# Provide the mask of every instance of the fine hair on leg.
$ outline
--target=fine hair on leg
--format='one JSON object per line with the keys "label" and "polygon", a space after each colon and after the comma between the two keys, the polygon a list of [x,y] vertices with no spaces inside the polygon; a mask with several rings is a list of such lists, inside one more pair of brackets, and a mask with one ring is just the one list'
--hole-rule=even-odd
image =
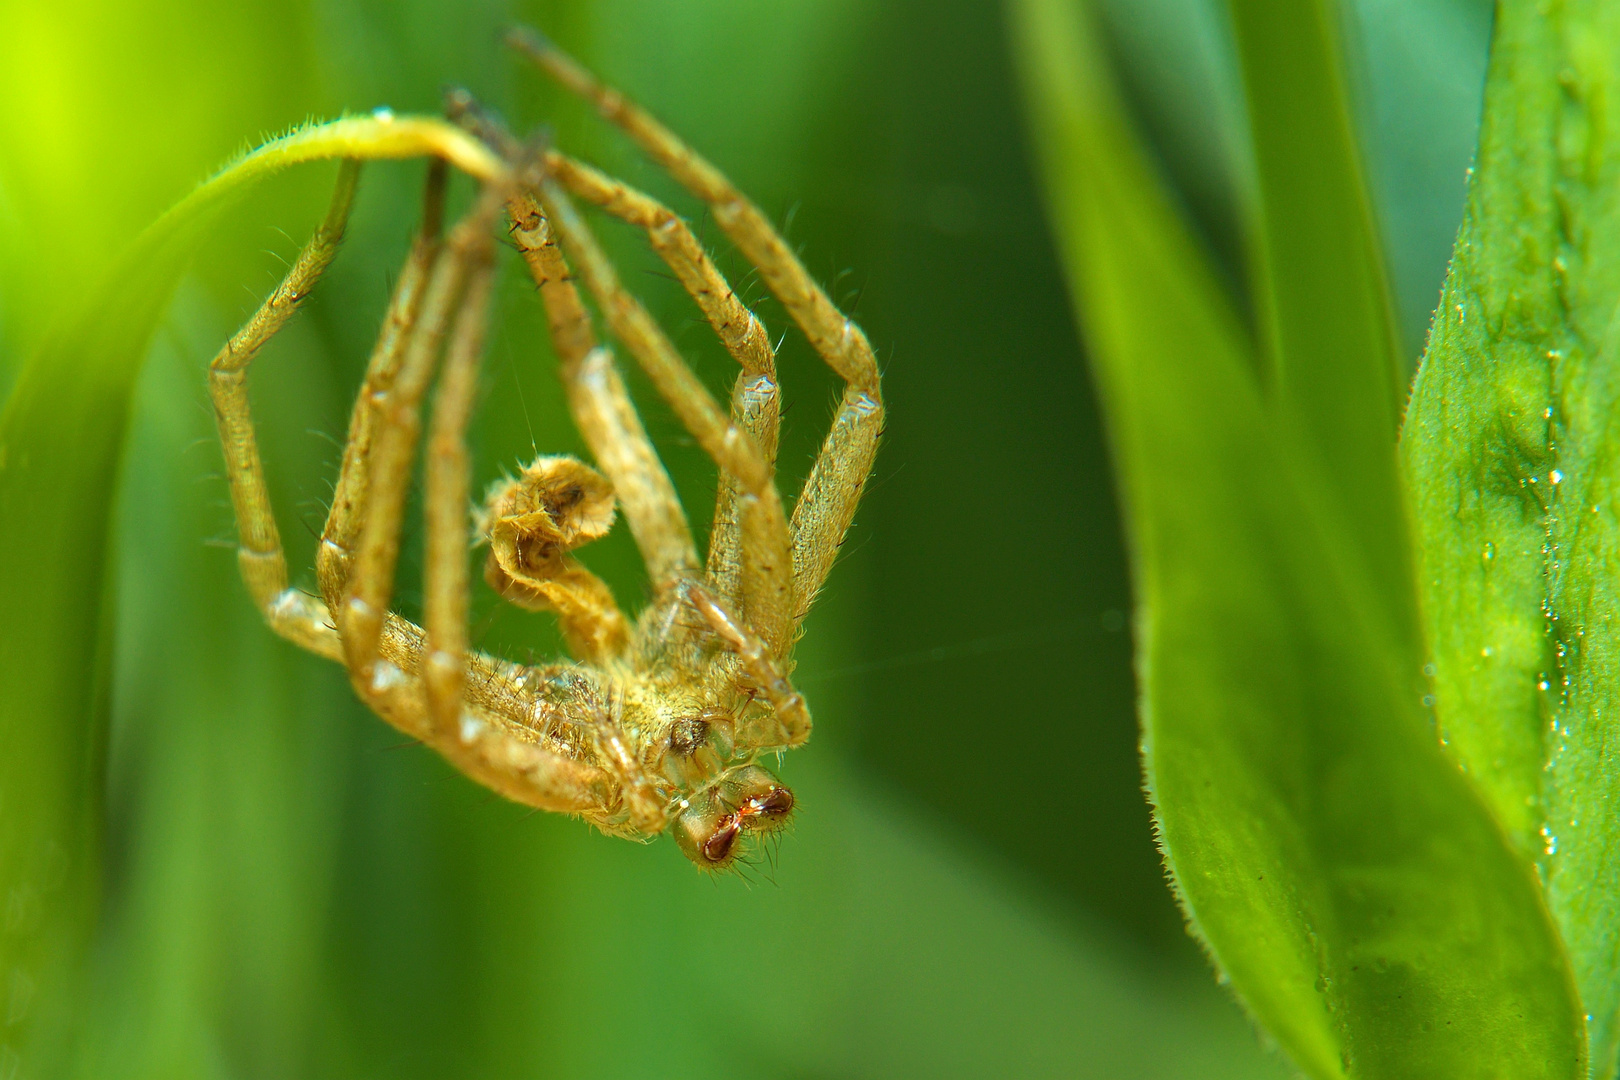
{"label": "fine hair on leg", "polygon": [[486,185],[472,209],[458,222],[435,258],[422,299],[419,318],[411,330],[398,373],[379,413],[364,520],[352,573],[341,605],[336,612],[351,678],[362,695],[370,694],[386,617],[392,597],[404,505],[421,426],[420,405],[433,374],[450,323],[459,306],[469,274],[483,256],[504,193]]}
{"label": "fine hair on leg", "polygon": [[440,158],[429,161],[423,200],[423,219],[398,279],[354,404],[336,486],[317,552],[317,580],[329,607],[341,607],[352,569],[353,556],[359,544],[371,481],[371,457],[381,412],[403,361],[405,346],[412,339],[421,304],[423,288],[443,243],[441,235],[448,167]]}
{"label": "fine hair on leg", "polygon": [[333,656],[338,643],[327,624],[327,613],[301,593],[290,590],[285,556],[270,502],[247,392],[247,370],[259,351],[290,319],[335,256],[351,212],[360,168],[358,160],[341,161],[337,183],[325,217],[278,287],[212,360],[209,370],[209,385],[238,531],[238,558],[240,573],[252,599],[273,629],[295,642],[324,655]]}
{"label": "fine hair on leg", "polygon": [[494,244],[488,228],[482,234],[484,243],[473,252],[473,261],[451,334],[435,401],[426,456],[426,556],[423,612],[427,649],[421,672],[432,717],[441,729],[451,728],[459,719],[468,644],[468,489],[471,464],[465,437],[476,397],[494,274]]}
{"label": "fine hair on leg", "polygon": [[[733,386],[730,420],[754,440],[767,464],[774,470],[779,439],[780,399],[773,349],[765,328],[733,291],[684,220],[660,202],[617,179],[554,150],[546,155],[547,172],[572,194],[645,231],[650,244],[698,306],[720,340],[742,369]],[[744,617],[775,629],[767,637],[779,637],[781,618],[770,609],[784,604],[776,574],[760,574],[759,560],[750,560],[753,572],[746,575],[737,480],[723,469],[720,476],[704,578]]]}
{"label": "fine hair on leg", "polygon": [[827,576],[851,522],[882,433],[884,413],[876,358],[863,331],[838,310],[763,214],[720,171],[623,94],[607,86],[544,37],[527,28],[510,31],[507,40],[568,89],[589,101],[689,192],[707,204],[715,220],[799,326],[814,350],[846,383],[839,410],[792,515],[795,624],[802,620]]}
{"label": "fine hair on leg", "polygon": [[754,603],[750,621],[758,634],[773,646],[788,626],[792,614],[791,539],[771,466],[755,441],[723,412],[651,315],[620,283],[619,276],[560,185],[547,177],[540,182],[541,207],[554,225],[617,338],[627,347],[696,442],[740,488],[738,505],[744,557],[741,577]]}
{"label": "fine hair on leg", "polygon": [[686,517],[668,474],[649,439],[608,350],[598,344],[567,262],[534,194],[521,191],[510,199],[511,235],[540,292],[558,357],[570,412],[590,452],[612,484],[655,590],[693,575],[699,564]]}

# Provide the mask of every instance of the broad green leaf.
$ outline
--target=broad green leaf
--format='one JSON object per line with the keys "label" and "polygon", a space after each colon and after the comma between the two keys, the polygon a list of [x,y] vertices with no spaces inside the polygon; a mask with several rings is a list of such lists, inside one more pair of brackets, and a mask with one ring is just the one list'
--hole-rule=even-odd
{"label": "broad green leaf", "polygon": [[[1529,863],[1514,852],[1480,798],[1439,746],[1421,702],[1423,657],[1406,620],[1415,586],[1390,575],[1406,556],[1380,547],[1408,542],[1375,523],[1361,529],[1349,490],[1377,491],[1391,467],[1365,446],[1327,444],[1296,397],[1263,384],[1255,351],[1126,122],[1084,6],[1065,0],[1021,0],[1012,7],[1052,214],[1109,424],[1129,522],[1137,597],[1145,765],[1167,861],[1193,926],[1250,1010],[1312,1077],[1581,1077],[1585,1068],[1579,1009],[1570,972]],[[1363,366],[1320,376],[1352,383],[1389,358],[1383,345],[1373,356],[1318,349],[1316,363]],[[1387,401],[1358,401],[1388,424]],[[1329,483],[1322,468],[1354,474]]]}
{"label": "broad green leaf", "polygon": [[1620,698],[1620,641],[1614,621],[1620,560],[1617,369],[1616,304],[1620,299],[1620,173],[1611,150],[1620,144],[1620,117],[1604,105],[1620,90],[1620,11],[1611,4],[1584,2],[1551,5],[1514,0],[1500,5],[1479,153],[1455,258],[1410,405],[1402,445],[1419,535],[1424,612],[1433,649],[1438,719],[1443,737],[1523,852],[1539,860],[1551,907],[1570,950],[1589,1021],[1593,1076],[1613,1077],[1620,1043],[1620,811],[1613,798]]}
{"label": "broad green leaf", "polygon": [[[0,419],[0,587],[0,747],[0,892],[9,913],[0,928],[0,971],[7,973],[7,1049],[31,1071],[42,1070],[62,1052],[80,962],[96,915],[99,768],[105,664],[102,604],[111,493],[135,375],[161,310],[213,217],[254,182],[294,163],[337,157],[405,157],[437,152],[476,175],[493,176],[503,167],[479,145],[441,121],[386,117],[350,118],[306,128],[264,146],[210,180],[146,231],[58,326],[23,371]],[[0,1060],[0,1074],[16,1068]]]}

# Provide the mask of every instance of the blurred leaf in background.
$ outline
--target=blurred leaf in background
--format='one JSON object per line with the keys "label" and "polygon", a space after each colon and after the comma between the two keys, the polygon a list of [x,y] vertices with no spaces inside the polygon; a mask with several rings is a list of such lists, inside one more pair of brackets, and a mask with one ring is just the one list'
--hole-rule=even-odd
{"label": "blurred leaf in background", "polygon": [[[364,712],[336,668],[296,652],[261,627],[235,575],[230,517],[203,391],[206,360],[276,280],[324,205],[329,166],[275,179],[218,226],[158,332],[136,391],[123,466],[79,501],[117,497],[106,837],[78,1069],[81,1076],[748,1075],[1283,1076],[1206,972],[1165,888],[1139,786],[1124,563],[1103,441],[1024,141],[1001,8],[987,0],[749,3],[430,4],[328,0],[287,5],[0,5],[5,114],[0,146],[0,387],[44,338],[47,324],[142,227],[242,144],[303,119],[377,107],[435,112],[443,84],[464,84],[522,126],[550,124],[562,144],[702,217],[618,138],[499,49],[496,32],[510,20],[534,21],[689,137],[756,197],[883,349],[893,421],[866,504],[798,655],[819,722],[815,744],[785,761],[804,808],[798,828],[755,882],[700,880],[665,843],[642,849],[492,800]],[[251,391],[291,565],[308,567],[353,390],[412,224],[421,165],[369,166],[347,246],[308,306],[256,366]],[[1139,110],[1241,296],[1246,290],[1235,246],[1249,189],[1230,38],[1218,4],[1155,0],[1113,6],[1113,46]],[[475,449],[479,483],[535,451],[577,451],[532,293],[507,272]],[[1449,236],[1475,117],[1436,109],[1430,83],[1476,103],[1484,44],[1437,16],[1447,64],[1367,64],[1367,100],[1406,120],[1426,116],[1456,153],[1443,197],[1381,145],[1384,113],[1366,113],[1375,176]],[[714,387],[726,385],[728,360],[634,236],[603,225],[623,268]],[[834,380],[791,336],[781,358],[788,404],[783,483],[796,485],[831,414]],[[714,479],[645,386],[631,380],[696,522],[704,524]],[[559,650],[547,622],[500,609],[484,594],[475,617],[481,646],[519,656]],[[66,661],[93,675],[96,584],[70,610],[27,613],[69,631]],[[622,530],[589,556],[632,604],[645,585]],[[42,755],[96,744],[90,714],[41,723]],[[11,979],[1,1053],[27,1054],[31,1009]],[[1442,267],[1416,259],[1403,299],[1402,312],[1430,307]],[[1366,8],[1366,55],[1389,48],[1385,21]],[[414,605],[421,564],[407,552],[400,600]],[[746,294],[771,328],[787,323],[756,285]],[[101,786],[86,774],[58,798],[91,799]],[[722,266],[740,283],[748,271],[722,248]]]}

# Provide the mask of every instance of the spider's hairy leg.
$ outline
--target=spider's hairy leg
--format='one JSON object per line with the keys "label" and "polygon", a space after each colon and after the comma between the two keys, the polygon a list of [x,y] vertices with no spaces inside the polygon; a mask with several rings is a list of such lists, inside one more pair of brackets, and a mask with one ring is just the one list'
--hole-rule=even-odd
{"label": "spider's hairy leg", "polygon": [[814,349],[846,383],[839,411],[792,516],[796,618],[801,620],[829,573],[868,476],[882,430],[884,414],[877,361],[864,332],[837,309],[758,208],[717,169],[656,120],[532,30],[512,30],[507,39],[564,86],[592,103],[692,194],[707,203],[717,223],[747,259],[758,268],[766,284],[792,316]]}
{"label": "spider's hairy leg", "polygon": [[371,456],[369,485],[354,568],[336,614],[351,678],[360,694],[369,701],[376,683],[387,682],[375,671],[392,595],[403,510],[421,425],[420,406],[450,323],[462,297],[466,281],[481,263],[492,257],[490,235],[503,192],[486,185],[472,209],[458,222],[435,258],[425,288],[417,323],[411,330],[395,380],[381,406]]}
{"label": "spider's hairy leg", "polygon": [[240,572],[248,591],[272,628],[295,643],[331,658],[339,654],[338,643],[327,622],[327,613],[301,593],[289,589],[286,560],[268,496],[263,466],[257,446],[246,386],[247,369],[263,345],[286,323],[332,260],[344,233],[358,180],[359,162],[347,160],[341,163],[337,185],[323,221],[276,290],[210,362],[209,387],[222,446],[239,537],[238,556]]}
{"label": "spider's hairy leg", "polygon": [[517,735],[501,719],[521,718],[534,709],[533,699],[521,693],[529,677],[501,662],[474,652],[466,657],[463,692],[470,708],[452,728],[438,723],[429,706],[420,663],[427,646],[424,631],[405,620],[390,614],[381,646],[385,661],[375,667],[385,676],[358,688],[365,703],[394,727],[429,746],[470,779],[514,801],[549,811],[604,817],[621,803],[618,783],[603,769]]}
{"label": "spider's hairy leg", "polygon": [[670,479],[642,425],[610,353],[598,343],[569,268],[543,212],[531,193],[521,192],[511,198],[508,207],[514,241],[538,287],[551,331],[571,414],[593,457],[611,482],[655,589],[662,589],[697,572],[698,560],[686,517]]}
{"label": "spider's hairy leg", "polygon": [[800,625],[829,575],[850,526],[874,462],[878,443],[883,433],[885,412],[880,397],[854,387],[846,387],[829,433],[824,440],[792,513],[795,590],[798,604],[794,626]]}
{"label": "spider's hairy leg", "polygon": [[[372,361],[346,449],[344,471],[322,546],[323,590],[340,602],[330,605],[289,588],[285,558],[271,511],[246,391],[246,370],[257,353],[292,314],[331,259],[343,233],[355,191],[358,162],[342,164],[337,189],[322,225],[275,292],[211,363],[209,379],[239,531],[239,562],[247,589],[273,629],[296,644],[337,661],[347,661],[342,634],[333,624],[351,590],[363,596],[370,569],[378,564],[378,528],[371,511],[380,506],[398,524],[398,503],[409,475],[410,446],[403,447],[404,478],[397,467],[402,448],[394,423],[400,399],[418,404],[448,315],[461,296],[461,279],[476,263],[477,236],[488,238],[504,192],[493,194],[455,231],[446,250],[439,245],[437,220],[444,175],[438,166],[430,171],[428,221],[390,308],[389,326]],[[430,744],[467,775],[511,799],[544,809],[611,821],[622,801],[619,783],[601,768],[566,753],[566,745],[537,736],[550,705],[531,689],[533,672],[474,653],[466,656],[464,689],[470,711],[450,730],[433,720],[420,672],[427,638],[420,629],[386,610],[388,581],[384,577],[380,628],[371,640],[372,658],[380,653],[389,663],[372,665],[384,679],[354,679],[364,701],[399,730]],[[356,574],[348,574],[350,549],[358,551]]]}
{"label": "spider's hairy leg", "polygon": [[472,251],[466,285],[452,330],[435,402],[426,457],[426,556],[424,594],[426,653],[419,667],[432,717],[440,730],[450,729],[459,721],[468,643],[468,491],[470,464],[465,438],[474,402],[487,325],[494,272],[494,245],[488,226],[481,234],[483,242]]}
{"label": "spider's hairy leg", "polygon": [[335,611],[344,599],[352,570],[353,554],[358,548],[371,481],[372,453],[383,406],[397,376],[407,342],[411,340],[420,308],[423,288],[442,245],[441,232],[448,167],[441,159],[430,161],[424,195],[423,220],[397,282],[352,412],[340,472],[316,557],[317,580],[329,607]]}
{"label": "spider's hairy leg", "polygon": [[540,184],[541,205],[569,251],[616,336],[624,343],[692,436],[725,473],[734,479],[742,493],[737,501],[745,562],[742,580],[754,586],[749,624],[774,649],[792,621],[792,567],[791,540],[782,504],[774,483],[774,470],[756,442],[724,413],[641,303],[622,286],[615,269],[559,184],[547,177]]}
{"label": "spider's hairy leg", "polygon": [[[479,516],[479,529],[491,546],[484,579],[502,598],[528,610],[554,611],[572,656],[599,665],[621,655],[629,643],[629,625],[606,583],[566,553],[607,533],[613,521],[616,499],[612,484],[594,469],[568,456],[539,456],[515,478],[491,487]],[[533,159],[534,151],[514,138],[464,89],[453,87],[446,91],[446,114],[509,160]],[[561,257],[533,221],[524,226],[533,201],[518,200],[516,188],[508,200],[515,242],[538,281],[547,282],[547,263]],[[566,287],[547,308],[554,336],[563,339],[558,352],[587,357],[595,343],[583,310]],[[670,503],[656,506],[665,535],[670,533],[668,511],[673,508],[675,522],[684,527],[684,520],[669,488]],[[542,295],[558,292],[556,284],[542,284]],[[681,529],[675,529],[675,549],[682,549]]]}
{"label": "spider's hairy leg", "polygon": [[[571,412],[594,457],[610,477],[607,508],[617,494],[655,587],[662,588],[690,576],[697,562],[686,517],[667,474],[643,428],[608,352],[599,346],[568,265],[531,187],[515,193],[508,206],[512,238],[538,287],[560,363]],[[605,584],[563,553],[602,534],[594,528],[578,530],[563,521],[585,522],[599,516],[586,508],[602,500],[589,494],[596,486],[594,470],[565,458],[540,458],[516,481],[490,493],[485,514],[491,527],[492,555],[485,578],[504,598],[531,609],[556,611],[573,654],[594,663],[621,653],[628,642],[628,626]],[[523,146],[467,90],[451,87],[446,93],[446,114],[509,159],[522,152]],[[513,529],[527,515],[513,511],[545,509],[541,529]],[[553,548],[557,557],[536,560],[535,552]],[[547,149],[544,166],[551,169],[557,155]],[[610,516],[598,525],[605,532]]]}
{"label": "spider's hairy leg", "polygon": [[[557,812],[600,814],[618,802],[616,783],[602,770],[515,735],[501,721],[529,721],[533,705],[510,666],[464,650],[464,615],[453,594],[465,590],[465,532],[454,553],[463,570],[459,584],[429,559],[428,605],[434,624],[427,633],[389,611],[402,508],[420,423],[419,407],[447,331],[451,339],[447,381],[435,414],[435,435],[458,428],[470,406],[487,305],[493,226],[506,192],[489,187],[442,244],[437,239],[443,176],[430,172],[427,219],[397,291],[356,412],[360,440],[347,446],[345,472],[327,534],[335,556],[327,565],[333,572],[346,569],[353,548],[353,572],[339,582],[330,571],[325,582],[336,586],[343,659],[361,699],[400,730],[430,745],[467,776],[517,802]],[[465,471],[459,493],[443,494],[455,462],[440,460],[438,482],[430,478],[429,508],[452,510],[465,530]],[[442,527],[430,526],[440,553],[450,547]],[[441,654],[459,656],[460,664],[424,661]],[[463,694],[475,710],[464,714],[459,705]]]}
{"label": "spider's hairy leg", "polygon": [[[763,325],[736,295],[702,247],[687,223],[663,204],[619,180],[553,150],[546,157],[547,171],[572,194],[645,231],[651,246],[672,271],[742,369],[732,390],[731,420],[754,440],[767,464],[774,469],[779,441],[780,401],[773,348]],[[783,633],[781,614],[792,602],[784,593],[790,582],[757,559],[744,557],[758,548],[745,548],[739,518],[741,493],[734,476],[722,469],[705,572],[706,580],[768,639]]]}

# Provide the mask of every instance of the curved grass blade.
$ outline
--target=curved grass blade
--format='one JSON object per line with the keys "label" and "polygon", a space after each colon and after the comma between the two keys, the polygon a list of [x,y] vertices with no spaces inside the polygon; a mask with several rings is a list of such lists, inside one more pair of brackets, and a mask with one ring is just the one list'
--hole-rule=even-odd
{"label": "curved grass blade", "polygon": [[1613,1078],[1620,1053],[1620,805],[1615,804],[1615,747],[1620,740],[1620,587],[1620,459],[1620,346],[1614,314],[1620,299],[1620,174],[1612,148],[1620,145],[1620,117],[1600,106],[1620,91],[1620,10],[1600,3],[1539,4],[1514,0],[1500,5],[1477,163],[1452,267],[1409,409],[1402,447],[1420,540],[1425,617],[1433,647],[1438,720],[1454,754],[1488,798],[1522,851],[1540,861],[1550,905],[1569,948],[1588,1016],[1594,1077]]}
{"label": "curved grass blade", "polygon": [[[1385,531],[1353,528],[1341,485],[1326,483],[1288,399],[1262,388],[1253,347],[1126,122],[1084,7],[1065,0],[1019,0],[1012,9],[1056,228],[1106,412],[1128,514],[1137,595],[1145,761],[1166,857],[1194,928],[1254,1015],[1312,1077],[1577,1077],[1585,1074],[1580,1012],[1568,966],[1530,865],[1512,850],[1481,799],[1440,749],[1420,703],[1422,654],[1399,613],[1413,609],[1412,588],[1378,571],[1405,556],[1366,547],[1392,542]],[[1340,468],[1369,468],[1353,455]]]}
{"label": "curved grass blade", "polygon": [[79,967],[96,914],[103,675],[104,564],[113,483],[136,372],[164,306],[212,219],[255,182],[292,164],[330,158],[397,158],[436,153],[476,176],[497,177],[505,166],[478,143],[440,120],[384,116],[345,119],[301,129],[256,150],[208,181],[143,233],[94,288],[76,302],[22,372],[0,420],[0,622],[0,879],[0,968],[8,1022],[0,1039],[0,1075],[48,1073],[69,1039]]}

